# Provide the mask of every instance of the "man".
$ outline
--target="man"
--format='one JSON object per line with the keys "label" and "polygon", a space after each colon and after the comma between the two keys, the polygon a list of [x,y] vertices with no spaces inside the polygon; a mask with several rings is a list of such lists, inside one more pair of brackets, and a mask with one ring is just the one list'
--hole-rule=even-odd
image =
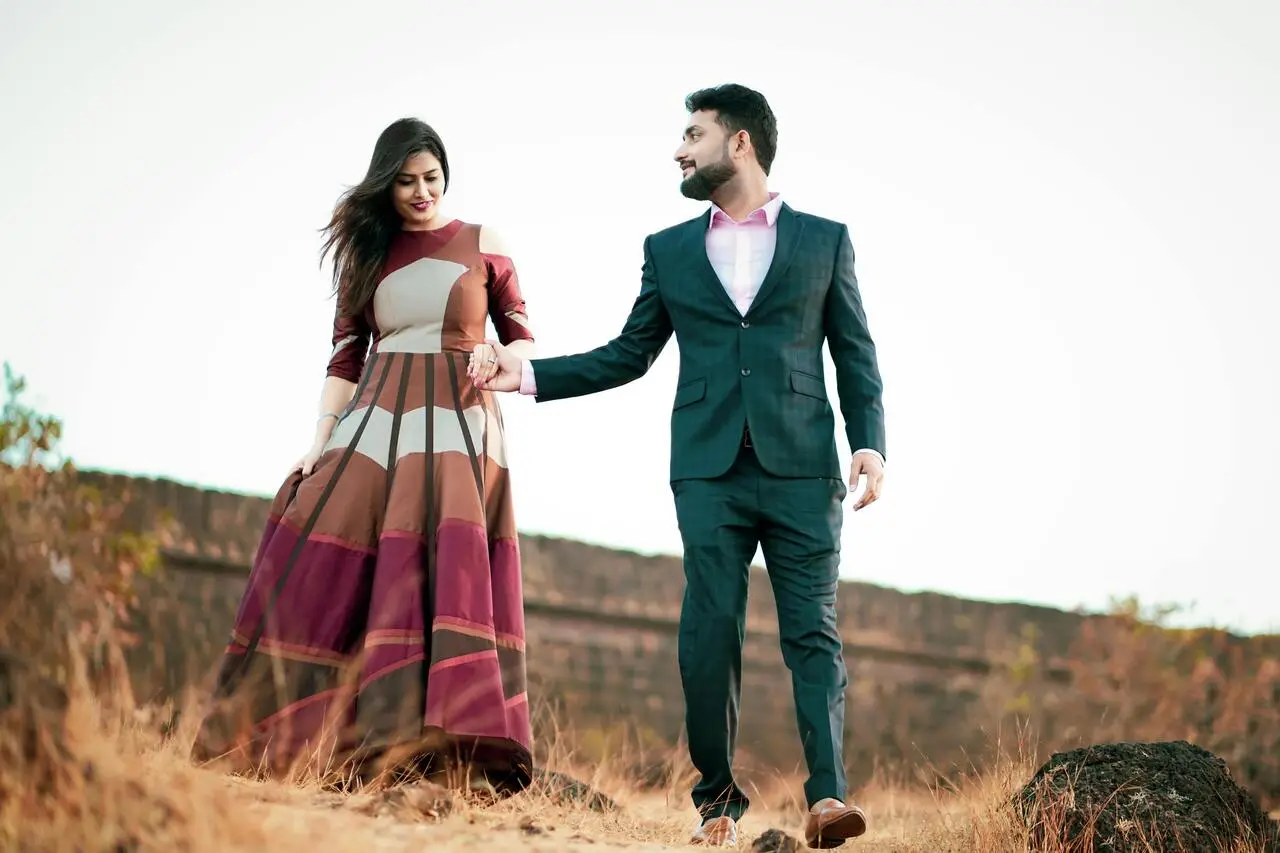
{"label": "man", "polygon": [[810,847],[834,847],[866,831],[866,817],[858,807],[847,804],[842,752],[846,674],[835,608],[845,485],[838,466],[833,414],[823,378],[822,344],[830,346],[847,437],[854,452],[849,485],[865,475],[868,487],[854,510],[865,508],[880,495],[885,451],[881,379],[858,288],[849,231],[840,223],[794,211],[766,186],[776,147],[776,120],[764,96],[738,84],[698,91],[687,98],[688,124],[674,157],[683,173],[682,194],[713,203],[707,213],[645,239],[641,290],[619,336],[590,352],[525,362],[494,343],[495,367],[476,362],[476,379],[490,389],[535,394],[538,402],[568,398],[615,388],[643,376],[674,332],[681,355],[672,413],[670,477],[683,544],[686,585],[679,632],[679,664],[686,701],[687,736],[692,762],[702,776],[691,792],[701,818],[692,843],[727,847],[736,843],[736,823],[750,805],[731,770],[738,720],[741,662],[750,561],[760,545],[776,598],[783,656],[791,675],[799,728],[808,769],[806,841]]}

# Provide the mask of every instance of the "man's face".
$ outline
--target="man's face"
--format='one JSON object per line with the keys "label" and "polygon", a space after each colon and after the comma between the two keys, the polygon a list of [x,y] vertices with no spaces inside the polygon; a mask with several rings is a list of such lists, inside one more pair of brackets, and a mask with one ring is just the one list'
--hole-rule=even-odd
{"label": "man's face", "polygon": [[681,193],[690,199],[708,200],[717,189],[736,175],[736,167],[729,150],[730,136],[718,122],[714,111],[696,111],[689,116],[681,145],[673,155],[682,172]]}

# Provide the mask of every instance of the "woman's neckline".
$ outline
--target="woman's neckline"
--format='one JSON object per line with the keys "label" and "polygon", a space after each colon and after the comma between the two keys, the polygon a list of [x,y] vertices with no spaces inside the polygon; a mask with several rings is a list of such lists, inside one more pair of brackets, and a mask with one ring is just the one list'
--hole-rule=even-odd
{"label": "woman's neckline", "polygon": [[430,229],[400,229],[400,234],[412,237],[425,237],[437,235],[445,235],[452,236],[462,224],[461,220],[456,218],[439,227]]}

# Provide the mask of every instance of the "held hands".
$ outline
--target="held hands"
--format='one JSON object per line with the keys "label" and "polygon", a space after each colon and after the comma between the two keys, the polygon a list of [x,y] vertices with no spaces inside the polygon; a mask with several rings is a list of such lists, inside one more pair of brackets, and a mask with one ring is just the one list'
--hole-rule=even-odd
{"label": "held hands", "polygon": [[477,387],[487,390],[500,391],[516,391],[520,388],[522,376],[522,359],[494,340],[477,346],[470,356],[468,374]]}
{"label": "held hands", "polygon": [[880,458],[874,453],[856,453],[853,457],[849,482],[850,489],[856,489],[860,475],[865,475],[867,479],[866,489],[859,501],[852,507],[855,512],[860,510],[875,502],[879,497],[881,492],[884,474],[883,464]]}

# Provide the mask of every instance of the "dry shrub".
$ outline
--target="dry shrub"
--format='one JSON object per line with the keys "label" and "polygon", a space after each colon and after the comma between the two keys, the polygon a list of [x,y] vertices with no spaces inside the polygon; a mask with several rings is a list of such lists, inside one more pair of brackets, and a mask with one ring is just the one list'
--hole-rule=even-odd
{"label": "dry shrub", "polygon": [[58,457],[61,423],[22,404],[23,381],[5,367],[6,399],[0,414],[0,781],[0,848],[28,851],[138,850],[145,838],[149,849],[185,850],[210,839],[227,838],[229,829],[214,821],[223,792],[194,789],[201,781],[185,766],[121,754],[107,733],[135,710],[121,650],[134,639],[126,627],[133,577],[154,567],[157,556],[149,538],[120,524],[120,508],[79,483],[74,466]]}
{"label": "dry shrub", "polygon": [[1280,636],[1239,637],[1222,630],[1209,628],[1185,629],[1167,627],[1174,608],[1143,608],[1134,600],[1119,602],[1111,616],[1087,620],[1067,662],[1072,674],[1071,690],[1061,716],[1075,724],[1074,739],[1080,742],[1187,740],[1225,759],[1240,783],[1261,800],[1264,808],[1280,809]]}
{"label": "dry shrub", "polygon": [[76,468],[58,452],[62,426],[56,418],[34,411],[20,400],[26,384],[5,365],[5,402],[0,412],[0,596],[0,646],[57,683],[68,679],[71,648],[77,649],[89,667],[85,676],[108,696],[113,689],[128,690],[121,650],[137,640],[127,628],[130,608],[137,604],[131,586],[136,575],[152,572],[160,565],[155,537],[130,528],[122,519],[128,496],[107,496],[80,482]]}

